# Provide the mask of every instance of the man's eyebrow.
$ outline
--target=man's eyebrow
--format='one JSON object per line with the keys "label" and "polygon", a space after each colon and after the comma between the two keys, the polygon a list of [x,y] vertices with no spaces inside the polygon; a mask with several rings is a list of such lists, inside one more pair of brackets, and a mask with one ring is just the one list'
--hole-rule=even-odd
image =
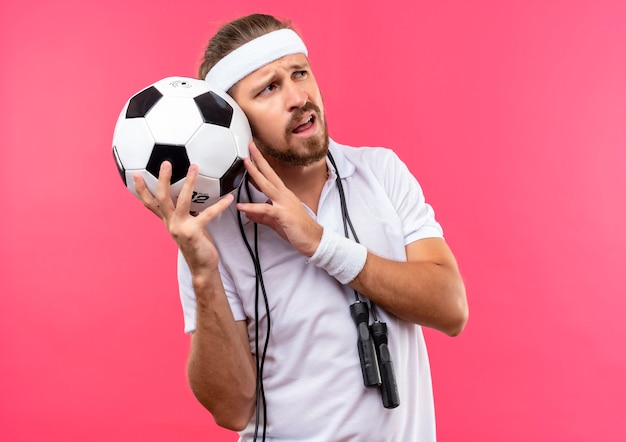
{"label": "man's eyebrow", "polygon": [[290,69],[293,70],[302,70],[310,68],[308,63],[295,63],[291,65],[290,64]]}
{"label": "man's eyebrow", "polygon": [[[271,83],[275,81],[279,76],[278,70],[273,70],[257,80],[253,86],[252,90],[262,90],[266,85]],[[295,62],[284,68],[288,71],[308,70],[310,66],[308,62],[301,63]]]}

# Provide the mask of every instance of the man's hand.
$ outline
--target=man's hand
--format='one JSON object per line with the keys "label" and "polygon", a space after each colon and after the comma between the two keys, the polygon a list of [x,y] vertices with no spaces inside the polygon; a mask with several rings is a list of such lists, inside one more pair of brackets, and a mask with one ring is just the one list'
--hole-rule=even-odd
{"label": "man's hand", "polygon": [[147,208],[162,220],[185,258],[193,275],[199,275],[204,270],[216,270],[219,257],[216,249],[206,228],[207,224],[230,205],[233,200],[232,195],[227,195],[195,216],[190,214],[190,206],[193,189],[198,175],[198,166],[192,164],[189,168],[185,182],[178,197],[177,204],[173,203],[170,193],[170,181],[172,170],[171,164],[166,161],[161,164],[157,185],[156,196],[153,196],[147,188],[144,181],[138,173],[133,176],[135,188],[145,207]]}
{"label": "man's hand", "polygon": [[257,223],[267,225],[295,247],[299,252],[308,257],[313,255],[319,244],[322,234],[322,228],[307,212],[299,198],[290,190],[286,186],[262,155],[254,143],[250,143],[250,149],[251,159],[245,158],[244,163],[250,177],[259,189],[270,199],[270,203],[237,203],[237,208],[250,220]]}

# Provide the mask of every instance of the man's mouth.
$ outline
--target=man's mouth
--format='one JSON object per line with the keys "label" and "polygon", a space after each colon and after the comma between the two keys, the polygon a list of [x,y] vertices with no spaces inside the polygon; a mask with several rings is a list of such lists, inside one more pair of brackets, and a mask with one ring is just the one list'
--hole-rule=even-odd
{"label": "man's mouth", "polygon": [[314,125],[315,121],[315,115],[311,114],[311,115],[296,126],[294,128],[291,133],[298,134],[304,132],[309,129]]}

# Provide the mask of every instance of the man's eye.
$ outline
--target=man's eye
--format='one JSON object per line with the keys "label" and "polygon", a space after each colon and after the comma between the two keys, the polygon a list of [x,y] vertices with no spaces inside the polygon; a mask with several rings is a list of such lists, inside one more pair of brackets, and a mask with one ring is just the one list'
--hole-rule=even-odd
{"label": "man's eye", "polygon": [[264,89],[263,88],[259,94],[260,95],[267,94],[273,91],[277,87],[275,83],[268,84]]}
{"label": "man's eye", "polygon": [[301,78],[306,77],[307,73],[307,71],[305,70],[300,70],[302,71],[297,71],[294,73],[294,77],[299,78]]}

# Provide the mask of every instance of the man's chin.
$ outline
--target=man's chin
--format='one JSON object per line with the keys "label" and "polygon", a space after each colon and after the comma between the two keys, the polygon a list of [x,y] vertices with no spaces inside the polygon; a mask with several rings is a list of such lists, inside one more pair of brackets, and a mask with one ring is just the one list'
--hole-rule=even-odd
{"label": "man's chin", "polygon": [[286,165],[297,166],[308,166],[317,162],[324,158],[328,153],[329,140],[327,135],[321,135],[303,139],[296,139],[290,138],[288,141],[288,148],[283,151],[272,147],[257,139],[254,140],[261,152],[273,158]]}

